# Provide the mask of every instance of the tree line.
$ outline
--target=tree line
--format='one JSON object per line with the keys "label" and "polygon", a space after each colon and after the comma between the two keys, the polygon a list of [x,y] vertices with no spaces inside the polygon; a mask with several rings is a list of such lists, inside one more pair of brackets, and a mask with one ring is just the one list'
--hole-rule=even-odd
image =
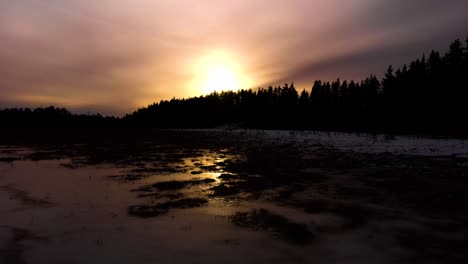
{"label": "tree line", "polygon": [[316,80],[310,92],[304,90],[299,93],[293,83],[274,87],[233,91],[214,92],[205,96],[160,101],[138,110],[121,118],[103,117],[99,115],[73,115],[66,110],[58,108],[22,109],[8,109],[0,111],[0,119],[2,124],[18,125],[39,124],[45,119],[44,125],[89,126],[114,126],[164,128],[206,128],[227,126],[234,127],[268,129],[302,129],[402,133],[416,133],[450,135],[468,135],[468,125],[466,118],[468,111],[468,38],[465,44],[458,40],[453,41],[444,55],[434,51],[397,69],[390,65],[382,79],[372,75],[359,82],[338,79],[332,82]]}
{"label": "tree line", "polygon": [[23,108],[12,108],[0,110],[0,125],[6,128],[10,127],[19,128],[30,128],[39,127],[43,128],[74,127],[78,128],[83,127],[114,127],[118,125],[119,119],[115,117],[105,117],[100,114],[74,114],[64,108],[60,108],[52,106],[47,107],[40,107],[35,109]]}

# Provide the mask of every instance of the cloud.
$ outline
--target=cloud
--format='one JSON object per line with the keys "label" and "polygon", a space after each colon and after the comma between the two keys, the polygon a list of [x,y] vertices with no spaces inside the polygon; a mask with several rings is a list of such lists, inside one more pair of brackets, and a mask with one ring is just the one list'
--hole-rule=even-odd
{"label": "cloud", "polygon": [[376,0],[374,1],[370,1],[368,7],[363,10],[363,19],[365,19],[372,24],[369,24],[377,28],[385,27],[406,26],[417,23],[431,24],[435,22],[440,23],[449,20],[454,20],[461,24],[467,21],[466,12],[468,6],[468,2],[464,0],[453,0],[449,1],[431,0],[414,0],[410,1],[400,0],[394,0],[390,1],[386,0]]}
{"label": "cloud", "polygon": [[320,54],[305,60],[296,60],[297,64],[288,66],[274,83],[288,82],[293,81],[304,87],[310,87],[315,79],[333,80],[337,78],[359,80],[371,74],[382,75],[387,66],[391,64],[398,67],[434,49],[443,51],[447,49],[449,43],[456,38],[464,38],[468,36],[468,18],[465,13],[468,8],[468,1],[457,0],[448,2],[433,0],[402,1],[404,0],[388,1],[381,0],[373,1],[362,1],[354,2],[358,8],[346,17],[327,29],[331,32],[318,40],[311,40],[312,44],[295,47],[297,51],[307,54],[319,48]]}

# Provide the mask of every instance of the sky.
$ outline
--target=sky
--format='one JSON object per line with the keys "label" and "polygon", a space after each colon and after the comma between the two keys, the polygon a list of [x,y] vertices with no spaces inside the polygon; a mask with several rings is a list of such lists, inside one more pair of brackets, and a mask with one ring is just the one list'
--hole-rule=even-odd
{"label": "sky", "polygon": [[99,112],[110,115],[122,115],[163,99],[197,96],[207,93],[214,89],[227,89],[250,88],[294,82],[298,89],[310,89],[315,79],[332,80],[337,78],[359,80],[371,74],[381,75],[389,64],[399,66],[435,49],[444,51],[452,40],[459,38],[463,40],[468,36],[468,0],[257,0],[15,0],[0,0],[0,107],[33,107],[53,105],[64,107],[76,112]]}

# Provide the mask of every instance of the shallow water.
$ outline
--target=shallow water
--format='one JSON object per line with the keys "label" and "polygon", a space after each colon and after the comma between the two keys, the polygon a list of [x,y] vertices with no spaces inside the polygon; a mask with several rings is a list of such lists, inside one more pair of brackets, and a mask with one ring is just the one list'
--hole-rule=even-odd
{"label": "shallow water", "polygon": [[[466,217],[443,211],[437,218],[427,214],[419,203],[408,207],[408,203],[419,202],[412,196],[399,196],[387,191],[387,184],[382,187],[375,171],[397,176],[401,168],[407,170],[416,166],[418,172],[430,166],[430,176],[435,171],[447,171],[449,166],[461,166],[453,174],[465,172],[464,161],[450,161],[449,157],[436,159],[382,155],[365,156],[347,152],[338,152],[318,142],[308,141],[309,149],[271,140],[271,136],[256,134],[252,139],[259,144],[253,145],[237,140],[205,148],[146,144],[141,150],[109,160],[109,154],[118,151],[103,145],[105,160],[97,150],[82,151],[80,146],[29,147],[7,146],[0,147],[0,181],[0,263],[216,263],[413,263],[422,262],[434,256],[413,245],[420,242],[432,251],[433,244],[425,244],[424,240],[445,241],[447,246],[441,254],[453,254],[453,247],[466,242],[466,229],[459,227]],[[150,213],[138,211],[132,214],[130,208],[149,208]],[[72,152],[56,152],[60,149],[77,148]],[[465,260],[465,254],[450,259]],[[354,176],[361,174],[365,176],[362,180]],[[236,215],[248,218],[232,218]],[[396,193],[405,193],[398,188]],[[303,143],[302,137],[297,142]]]}
{"label": "shallow water", "polygon": [[[290,208],[284,208],[263,202],[239,202],[231,203],[218,199],[212,199],[205,207],[189,209],[173,209],[167,214],[156,218],[144,219],[129,217],[127,213],[127,205],[142,202],[130,190],[138,185],[147,183],[158,177],[167,180],[184,180],[194,178],[191,174],[176,173],[169,175],[149,177],[137,182],[121,183],[112,180],[107,176],[119,174],[121,169],[109,166],[87,167],[71,169],[61,166],[69,160],[55,160],[51,161],[18,161],[8,164],[0,164],[0,205],[2,217],[0,221],[1,231],[2,251],[11,251],[6,263],[81,263],[100,262],[127,263],[170,262],[211,263],[220,262],[233,263],[246,262],[250,263],[261,262],[265,263],[302,262],[330,258],[328,254],[313,255],[310,251],[331,250],[323,247],[327,241],[320,247],[309,245],[297,247],[273,238],[268,234],[234,226],[228,221],[228,217],[237,211],[248,210],[252,208],[267,208],[276,212],[286,214],[295,221],[307,223],[321,219]],[[341,248],[344,254],[351,254],[355,263],[359,262],[357,256],[362,253],[361,260],[368,260],[373,249],[367,248],[364,255],[362,250],[347,253],[350,241],[360,237],[358,233],[343,238],[338,242],[347,245]],[[11,237],[16,230],[27,230],[31,234],[15,241]],[[216,177],[216,173],[196,175],[202,177]],[[200,190],[188,189],[189,194]],[[335,251],[332,258],[340,258]]]}

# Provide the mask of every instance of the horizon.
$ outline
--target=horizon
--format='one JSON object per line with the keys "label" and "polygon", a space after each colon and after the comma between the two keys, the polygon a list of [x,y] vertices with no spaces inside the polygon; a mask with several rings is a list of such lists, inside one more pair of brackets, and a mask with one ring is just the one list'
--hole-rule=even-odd
{"label": "horizon", "polygon": [[467,2],[458,0],[445,3],[438,1],[383,1],[355,0],[343,3],[336,1],[235,1],[150,1],[142,0],[130,4],[123,1],[104,1],[96,4],[89,0],[65,2],[24,0],[0,3],[0,39],[4,44],[0,49],[0,68],[5,77],[0,79],[2,94],[0,101],[2,108],[53,106],[64,107],[75,113],[100,113],[104,115],[121,116],[158,101],[198,96],[221,90],[253,89],[294,82],[298,91],[310,90],[315,80],[333,81],[337,79],[358,81],[372,74],[381,77],[388,65],[397,67],[432,50],[446,51],[450,40],[465,38],[468,33]]}

